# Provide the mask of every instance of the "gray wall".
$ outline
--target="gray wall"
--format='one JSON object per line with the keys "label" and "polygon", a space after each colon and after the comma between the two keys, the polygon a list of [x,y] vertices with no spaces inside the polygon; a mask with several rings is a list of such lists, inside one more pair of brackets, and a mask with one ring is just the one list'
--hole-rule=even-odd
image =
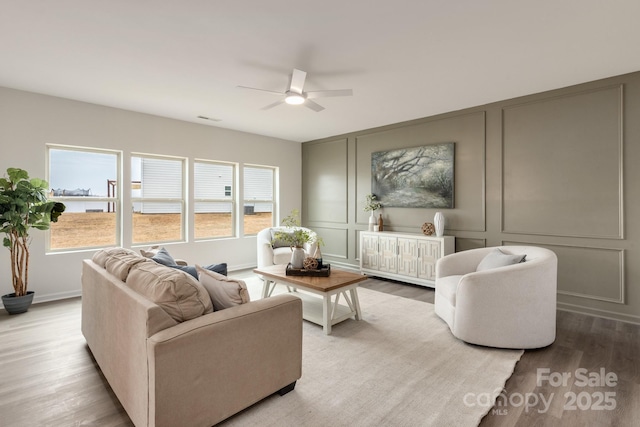
{"label": "gray wall", "polygon": [[[455,142],[455,209],[442,209],[446,219],[446,234],[456,236],[456,251],[505,244],[529,244],[551,248],[559,257],[558,307],[564,309],[640,323],[640,266],[638,262],[640,235],[640,167],[640,116],[640,72],[436,116],[311,142],[303,143],[303,222],[321,235],[326,243],[322,256],[333,264],[358,265],[358,231],[367,229],[367,214],[363,209],[366,194],[371,192],[371,152],[445,142]],[[432,222],[436,209],[400,208],[382,208],[386,230],[420,233],[423,222]]]}
{"label": "gray wall", "polygon": [[[280,212],[286,214],[301,204],[300,161],[301,143],[180,121],[144,114],[0,87],[0,176],[9,167],[19,167],[27,170],[32,177],[46,178],[46,143],[122,150],[124,164],[129,165],[132,152],[189,157],[189,175],[193,177],[193,162],[195,158],[235,162],[279,167],[280,177]],[[32,233],[29,289],[36,292],[36,302],[80,295],[81,260],[92,256],[93,250],[50,254],[45,253],[47,232],[36,232]],[[240,236],[235,238],[193,242],[193,227],[189,227],[188,242],[165,245],[173,256],[203,265],[227,261],[230,269],[256,267],[256,236]],[[11,292],[9,250],[1,249],[0,254],[0,290],[2,294]],[[123,215],[122,234],[124,247],[131,247],[131,216]],[[123,191],[123,212],[131,205],[130,192]],[[193,186],[189,184],[188,204],[193,205]],[[130,181],[129,169],[124,167],[124,182]],[[242,222],[239,226],[242,234]]]}

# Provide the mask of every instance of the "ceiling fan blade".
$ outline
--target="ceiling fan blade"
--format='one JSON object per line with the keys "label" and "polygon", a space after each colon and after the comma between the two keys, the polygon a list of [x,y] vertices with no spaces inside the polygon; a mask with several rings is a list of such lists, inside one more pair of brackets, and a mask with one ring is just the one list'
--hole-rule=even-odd
{"label": "ceiling fan blade", "polygon": [[324,97],[350,96],[354,95],[352,89],[345,89],[343,90],[332,90],[314,91],[306,92],[307,99],[309,99]]}
{"label": "ceiling fan blade", "polygon": [[309,108],[316,112],[320,112],[320,111],[324,110],[324,107],[308,99],[306,101],[305,99],[304,105]]}
{"label": "ceiling fan blade", "polygon": [[284,103],[285,101],[286,100],[282,99],[278,101],[277,101],[262,108],[261,110],[267,110],[275,107],[279,105]]}
{"label": "ceiling fan blade", "polygon": [[290,84],[289,91],[295,92],[301,94],[303,93],[303,89],[306,77],[306,72],[294,68],[292,75]]}
{"label": "ceiling fan blade", "polygon": [[239,88],[253,90],[265,92],[278,95],[283,95],[286,93],[282,92],[279,92],[263,89],[256,88],[243,86],[238,85],[237,87]]}

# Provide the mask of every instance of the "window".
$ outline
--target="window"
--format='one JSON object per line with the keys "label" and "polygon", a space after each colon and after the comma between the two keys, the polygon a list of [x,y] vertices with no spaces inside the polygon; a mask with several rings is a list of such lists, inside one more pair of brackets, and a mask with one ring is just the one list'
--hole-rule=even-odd
{"label": "window", "polygon": [[48,179],[50,190],[50,199],[62,202],[66,205],[66,209],[57,222],[51,224],[49,236],[49,249],[56,251],[68,249],[120,246],[120,194],[118,186],[120,174],[120,152],[52,145],[48,147]]}
{"label": "window", "polygon": [[258,166],[245,166],[243,176],[244,188],[244,235],[256,234],[261,230],[273,225],[274,216],[273,215],[275,203],[274,192],[277,168]]}
{"label": "window", "polygon": [[194,164],[194,239],[203,239],[235,236],[235,201],[231,191],[235,184],[235,172],[236,168],[235,164],[196,160]]}
{"label": "window", "polygon": [[184,193],[184,159],[143,155],[133,155],[131,159],[132,194],[133,211],[132,226],[132,244],[155,243],[184,240],[184,212],[185,208]]}

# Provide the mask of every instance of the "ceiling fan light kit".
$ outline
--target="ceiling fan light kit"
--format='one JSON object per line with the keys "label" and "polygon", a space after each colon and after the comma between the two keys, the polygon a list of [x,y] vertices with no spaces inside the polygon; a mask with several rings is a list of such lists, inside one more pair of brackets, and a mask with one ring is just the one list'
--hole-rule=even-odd
{"label": "ceiling fan light kit", "polygon": [[284,103],[291,105],[304,105],[308,108],[316,112],[324,111],[324,107],[310,100],[310,98],[332,97],[343,96],[352,96],[354,92],[350,89],[317,91],[305,92],[303,90],[306,77],[306,72],[294,68],[292,73],[288,90],[284,92],[278,92],[269,90],[243,86],[237,86],[240,88],[260,91],[274,94],[284,96],[284,98],[262,108],[262,110],[267,110]]}
{"label": "ceiling fan light kit", "polygon": [[286,103],[292,105],[299,105],[304,103],[306,98],[302,95],[297,93],[289,92],[288,91],[285,100]]}

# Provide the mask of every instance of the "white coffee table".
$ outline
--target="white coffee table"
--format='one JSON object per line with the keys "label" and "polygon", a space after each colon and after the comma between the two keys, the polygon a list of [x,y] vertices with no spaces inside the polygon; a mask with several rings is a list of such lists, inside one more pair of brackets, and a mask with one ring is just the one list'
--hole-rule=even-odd
{"label": "white coffee table", "polygon": [[[273,265],[252,270],[257,274],[261,276],[264,281],[262,298],[270,297],[277,283],[287,286],[293,293],[298,289],[323,297],[320,298],[302,293],[296,293],[303,301],[303,318],[307,320],[322,326],[325,334],[331,334],[332,326],[349,318],[353,317],[357,320],[361,320],[362,316],[358,298],[357,289],[359,283],[367,279],[366,275],[333,269],[328,277],[302,276],[286,276],[286,265]],[[339,303],[342,297],[346,305]]]}

